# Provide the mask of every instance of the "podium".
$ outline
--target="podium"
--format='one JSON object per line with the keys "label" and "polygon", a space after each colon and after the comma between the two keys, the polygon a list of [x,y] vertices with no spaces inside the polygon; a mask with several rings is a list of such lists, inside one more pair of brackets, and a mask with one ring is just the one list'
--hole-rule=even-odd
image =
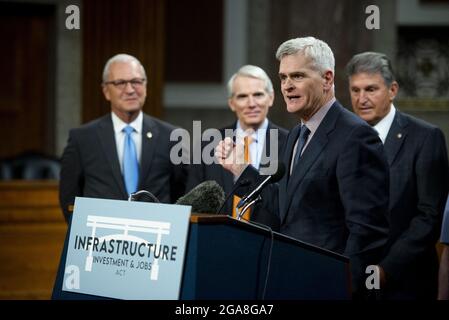
{"label": "podium", "polygon": [[[222,215],[192,214],[190,221],[188,239],[180,295],[181,300],[213,299],[228,300],[242,299],[251,300],[274,300],[278,299],[289,300],[295,299],[304,300],[312,299],[316,300],[347,299],[351,298],[349,258],[268,230],[264,227],[236,220],[228,216]],[[62,285],[69,234],[68,231],[64,246],[52,295],[52,299],[106,299],[96,296],[62,291]]]}

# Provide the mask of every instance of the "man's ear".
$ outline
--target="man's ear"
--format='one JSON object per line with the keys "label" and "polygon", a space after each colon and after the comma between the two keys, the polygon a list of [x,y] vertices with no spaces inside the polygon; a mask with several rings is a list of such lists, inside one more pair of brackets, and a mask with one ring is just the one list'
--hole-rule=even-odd
{"label": "man's ear", "polygon": [[233,112],[235,112],[235,107],[233,103],[232,98],[229,98],[228,101],[228,105]]}
{"label": "man's ear", "polygon": [[106,85],[102,84],[102,90],[106,100],[109,101],[110,101],[110,96],[108,87]]}
{"label": "man's ear", "polygon": [[324,87],[325,91],[329,91],[332,87],[334,84],[334,75],[332,71],[330,70],[326,70],[323,75],[324,83]]}
{"label": "man's ear", "polygon": [[274,92],[271,94],[269,94],[270,100],[269,108],[270,107],[272,107],[274,102]]}
{"label": "man's ear", "polygon": [[399,86],[397,82],[395,81],[393,81],[389,88],[389,94],[390,102],[393,101],[397,94],[399,89]]}

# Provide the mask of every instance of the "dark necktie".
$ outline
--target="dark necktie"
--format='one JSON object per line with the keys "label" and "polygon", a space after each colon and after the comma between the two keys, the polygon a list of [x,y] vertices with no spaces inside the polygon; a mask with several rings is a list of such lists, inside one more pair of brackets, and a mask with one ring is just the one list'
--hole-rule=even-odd
{"label": "dark necktie", "polygon": [[302,125],[299,134],[299,136],[296,151],[293,164],[292,165],[292,174],[294,169],[295,170],[298,165],[301,155],[301,153],[306,143],[308,137],[310,133],[310,130],[305,126],[307,125]]}

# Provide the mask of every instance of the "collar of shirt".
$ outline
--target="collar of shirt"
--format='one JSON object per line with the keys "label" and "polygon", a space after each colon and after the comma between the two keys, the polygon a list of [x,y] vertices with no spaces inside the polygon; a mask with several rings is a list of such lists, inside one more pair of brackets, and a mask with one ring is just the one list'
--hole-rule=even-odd
{"label": "collar of shirt", "polygon": [[[111,114],[114,131],[117,153],[121,169],[123,170],[123,159],[124,145],[125,133],[122,131],[128,124],[124,122],[113,112]],[[135,130],[135,134],[132,134],[131,136],[135,144],[136,148],[138,162],[140,163],[142,146],[142,135],[141,135],[143,124],[143,114],[144,113],[140,112],[136,119],[133,122],[129,123]]]}
{"label": "collar of shirt", "polygon": [[114,129],[114,132],[117,134],[121,132],[128,125],[129,125],[134,128],[136,132],[140,134],[142,132],[142,128],[143,116],[142,112],[139,112],[139,114],[136,118],[135,120],[128,124],[123,121],[113,112],[111,112],[112,117],[112,121]]}
{"label": "collar of shirt", "polygon": [[336,99],[334,96],[330,101],[329,101],[321,108],[306,122],[302,122],[302,124],[306,126],[310,131],[307,141],[303,149],[304,150],[307,146],[308,144],[311,140],[314,134],[318,128],[320,124],[326,115],[333,104],[335,103]]}
{"label": "collar of shirt", "polygon": [[390,129],[395,116],[396,110],[393,104],[391,104],[391,107],[389,113],[380,121],[374,126],[373,127],[378,133],[381,140],[383,144],[385,144],[386,138]]}
{"label": "collar of shirt", "polygon": [[[262,124],[256,131],[251,134],[252,140],[254,142],[263,142],[260,140],[264,139],[263,140],[265,139],[266,131],[268,127],[268,120],[266,117],[264,121]],[[240,121],[237,121],[236,130],[236,137],[244,137],[248,135],[246,131],[243,130],[241,126]]]}
{"label": "collar of shirt", "polygon": [[[309,135],[305,144],[301,152],[301,156],[305,150],[319,126],[322,121],[329,110],[335,102],[336,98],[334,97],[329,101],[322,107],[306,122],[301,121],[301,125],[305,125],[310,131]],[[295,143],[291,157],[291,164],[295,163],[293,159],[295,156],[298,145],[298,139]],[[289,170],[291,176],[294,165],[291,165]]]}

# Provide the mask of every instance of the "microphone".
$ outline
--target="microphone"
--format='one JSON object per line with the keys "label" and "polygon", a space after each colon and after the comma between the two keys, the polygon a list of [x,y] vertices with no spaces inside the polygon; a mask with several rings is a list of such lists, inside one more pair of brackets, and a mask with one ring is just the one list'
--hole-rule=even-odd
{"label": "microphone", "polygon": [[237,189],[237,188],[246,186],[250,185],[251,181],[248,179],[242,179],[240,182],[235,184],[231,191],[227,196],[222,205],[218,211],[217,214],[220,214],[226,203],[229,199],[234,193]]}
{"label": "microphone", "polygon": [[219,209],[222,205],[224,201],[225,195],[223,189],[217,182],[212,180],[208,180],[198,185],[189,192],[177,200],[175,204],[184,205],[188,205],[192,206],[192,212],[197,213],[217,213]]}
{"label": "microphone", "polygon": [[155,203],[160,203],[156,196],[155,196],[150,192],[146,190],[141,190],[134,193],[131,193],[129,196],[128,201],[148,202]]}
{"label": "microphone", "polygon": [[277,171],[272,175],[268,175],[254,190],[247,194],[241,199],[237,205],[238,210],[239,209],[246,205],[246,204],[255,200],[258,199],[259,196],[264,187],[269,184],[274,183],[278,181],[284,176],[285,172],[285,166],[282,162],[278,162],[277,165]]}

